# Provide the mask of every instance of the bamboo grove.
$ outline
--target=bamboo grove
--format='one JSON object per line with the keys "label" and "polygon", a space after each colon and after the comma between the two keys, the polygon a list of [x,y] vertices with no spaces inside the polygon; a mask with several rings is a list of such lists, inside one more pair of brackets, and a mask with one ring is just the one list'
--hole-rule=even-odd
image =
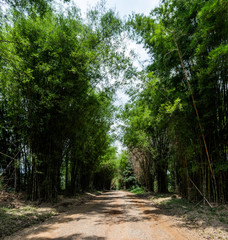
{"label": "bamboo grove", "polygon": [[223,203],[228,201],[228,130],[227,125],[228,103],[228,13],[228,2],[221,0],[192,0],[184,1],[164,0],[160,6],[151,12],[150,16],[134,14],[128,22],[130,35],[143,45],[150,55],[151,61],[145,70],[140,94],[133,90],[129,91],[133,100],[123,110],[122,117],[125,123],[123,139],[130,152],[131,160],[138,173],[138,179],[147,189],[153,191],[155,186],[159,192],[177,191],[192,202],[204,198],[210,201]]}
{"label": "bamboo grove", "polygon": [[[88,12],[86,19],[82,19],[79,9],[72,4],[66,9],[56,10],[57,1],[47,0],[2,0],[0,31],[0,188],[25,192],[28,198],[34,200],[56,200],[59,193],[73,194],[88,189],[129,188],[139,185],[149,191],[166,192],[176,192],[190,201],[207,200],[211,202],[224,203],[228,202],[228,131],[227,127],[228,107],[228,0],[162,0],[157,8],[151,11],[150,15],[132,14],[125,23],[113,10],[107,10],[102,2]],[[113,104],[115,91],[119,86],[123,87],[130,78],[133,84],[128,86],[129,101],[118,115],[123,122],[121,139],[126,148],[118,158],[111,131],[116,108]],[[143,45],[151,59],[139,73],[135,71],[133,55],[126,54],[123,44],[125,35]]]}
{"label": "bamboo grove", "polygon": [[88,12],[86,23],[82,20],[79,10],[74,6],[62,12],[56,11],[53,1],[5,1],[6,10],[2,9],[1,16],[0,49],[1,53],[0,62],[1,67],[0,78],[0,122],[1,126],[0,137],[0,153],[1,185],[5,188],[17,191],[24,191],[29,199],[54,201],[63,190],[68,194],[74,194],[79,191],[100,186],[98,180],[100,175],[108,175],[101,186],[110,185],[112,174],[111,170],[101,163],[105,162],[104,156],[112,155],[111,145],[112,139],[109,133],[112,122],[114,88],[106,79],[117,76],[121,70],[129,67],[127,59],[120,50],[119,37],[122,27],[121,21],[112,10],[106,10],[102,3]]}

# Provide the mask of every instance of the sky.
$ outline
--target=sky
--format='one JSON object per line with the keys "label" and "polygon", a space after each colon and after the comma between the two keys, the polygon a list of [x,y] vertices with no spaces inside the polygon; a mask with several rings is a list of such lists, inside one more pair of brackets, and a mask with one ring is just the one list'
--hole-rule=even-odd
{"label": "sky", "polygon": [[[142,13],[146,15],[149,15],[150,11],[152,10],[159,5],[160,0],[106,0],[106,7],[114,9],[118,12],[120,17],[122,18],[127,17],[133,12],[138,13]],[[85,17],[87,9],[92,7],[96,5],[99,1],[100,0],[73,0],[77,6],[81,9],[82,17]],[[142,61],[148,59],[147,53],[145,51],[142,46],[139,46],[135,43],[129,40],[129,48],[133,48],[134,50],[139,56]],[[129,100],[128,96],[124,93],[124,90],[119,89],[121,90],[117,90],[116,99],[114,103],[114,105],[119,106],[123,105]],[[117,148],[120,153],[123,148],[123,147],[120,141],[115,141],[115,145]],[[115,128],[118,135],[118,121],[116,121],[113,126],[114,130]],[[139,65],[137,62],[134,64]]]}
{"label": "sky", "polygon": [[[138,13],[142,13],[146,15],[149,15],[150,11],[152,10],[159,5],[160,0],[106,0],[106,7],[114,9],[118,12],[120,17],[122,18],[127,17],[133,12]],[[101,1],[98,0],[73,0],[76,5],[81,9],[82,17],[86,17],[86,10],[94,6],[99,2]],[[132,48],[138,54],[141,61],[148,59],[148,56],[143,47],[138,45],[135,43],[131,41],[130,40],[128,44],[130,49]],[[119,106],[124,104],[128,101],[128,97],[124,93],[124,91],[118,90],[117,93],[117,98],[115,102],[115,105]],[[136,62],[135,61],[135,65],[139,66],[140,65]]]}
{"label": "sky", "polygon": [[[110,8],[115,8],[120,15],[122,17],[126,16],[132,13],[132,12],[139,13],[143,13],[147,15],[149,14],[151,10],[158,6],[160,0],[106,0],[107,7]],[[89,6],[93,6],[98,2],[100,1],[96,0],[74,0],[74,1],[78,7],[82,10],[82,14],[84,15],[86,11]]]}

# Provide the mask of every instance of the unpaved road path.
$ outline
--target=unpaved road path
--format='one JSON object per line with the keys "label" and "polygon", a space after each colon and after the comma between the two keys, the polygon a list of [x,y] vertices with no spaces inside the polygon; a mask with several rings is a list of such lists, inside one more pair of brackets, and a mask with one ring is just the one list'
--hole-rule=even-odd
{"label": "unpaved road path", "polygon": [[111,191],[95,197],[95,199],[88,202],[83,205],[77,206],[68,212],[55,217],[46,222],[26,229],[17,233],[13,236],[4,239],[11,240],[26,239],[41,240],[55,239],[62,240],[134,240],[175,240],[182,240],[187,239],[191,240],[200,239],[195,230],[187,229],[179,223],[175,221],[172,217],[165,214],[159,209],[154,207],[150,201],[139,198],[135,195],[124,191]]}

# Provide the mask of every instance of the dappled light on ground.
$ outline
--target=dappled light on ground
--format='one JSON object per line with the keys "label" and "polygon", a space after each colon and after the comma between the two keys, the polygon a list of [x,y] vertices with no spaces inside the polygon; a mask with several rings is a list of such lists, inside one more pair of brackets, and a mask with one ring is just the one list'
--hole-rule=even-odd
{"label": "dappled light on ground", "polygon": [[185,222],[178,222],[168,213],[162,209],[155,207],[151,201],[139,197],[131,193],[124,191],[113,191],[101,194],[94,199],[80,206],[75,206],[69,211],[53,218],[46,222],[24,230],[6,239],[11,240],[15,240],[22,239],[27,240],[31,239],[36,240],[52,239],[67,240],[81,239],[92,240],[112,240],[116,239],[133,240],[146,240],[153,239],[172,240],[176,239],[180,240],[185,239],[201,239],[195,228],[188,228]]}

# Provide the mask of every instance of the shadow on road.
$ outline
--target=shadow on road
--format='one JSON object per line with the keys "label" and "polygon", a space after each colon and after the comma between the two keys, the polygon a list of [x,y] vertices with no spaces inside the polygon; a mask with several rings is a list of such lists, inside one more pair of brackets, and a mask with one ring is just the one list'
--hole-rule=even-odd
{"label": "shadow on road", "polygon": [[[107,238],[94,235],[90,236],[90,234],[82,234],[80,224],[88,221],[88,225],[92,224],[96,229],[100,227],[113,225],[118,226],[124,223],[132,223],[143,222],[153,220],[153,222],[159,221],[159,218],[163,216],[176,216],[180,217],[182,213],[178,212],[174,213],[156,206],[146,198],[140,198],[136,195],[126,192],[117,192],[113,191],[111,192],[107,192],[99,196],[96,196],[95,200],[89,201],[82,205],[73,207],[72,210],[53,218],[42,224],[36,227],[28,229],[21,239],[27,240],[30,239],[42,240],[46,239],[71,240],[77,239],[86,240],[104,240]],[[65,237],[66,233],[63,234],[64,237],[56,238],[51,237],[49,238],[45,238],[39,237],[42,233],[55,231],[59,231],[60,225],[62,229],[68,222],[75,230],[76,233]],[[184,220],[177,223],[178,222],[173,222],[173,226],[181,228],[186,227],[191,229],[200,227],[188,222],[190,221],[182,219]]]}
{"label": "shadow on road", "polygon": [[[105,240],[105,238],[104,237],[94,236],[96,235],[85,237],[81,237],[81,234],[72,234],[72,235],[64,237],[58,238],[54,238],[56,240],[80,240],[78,239],[83,240]],[[51,239],[53,240],[53,238],[50,238],[44,237],[46,238],[40,237],[41,238],[37,237],[34,239],[39,240],[51,240]]]}

